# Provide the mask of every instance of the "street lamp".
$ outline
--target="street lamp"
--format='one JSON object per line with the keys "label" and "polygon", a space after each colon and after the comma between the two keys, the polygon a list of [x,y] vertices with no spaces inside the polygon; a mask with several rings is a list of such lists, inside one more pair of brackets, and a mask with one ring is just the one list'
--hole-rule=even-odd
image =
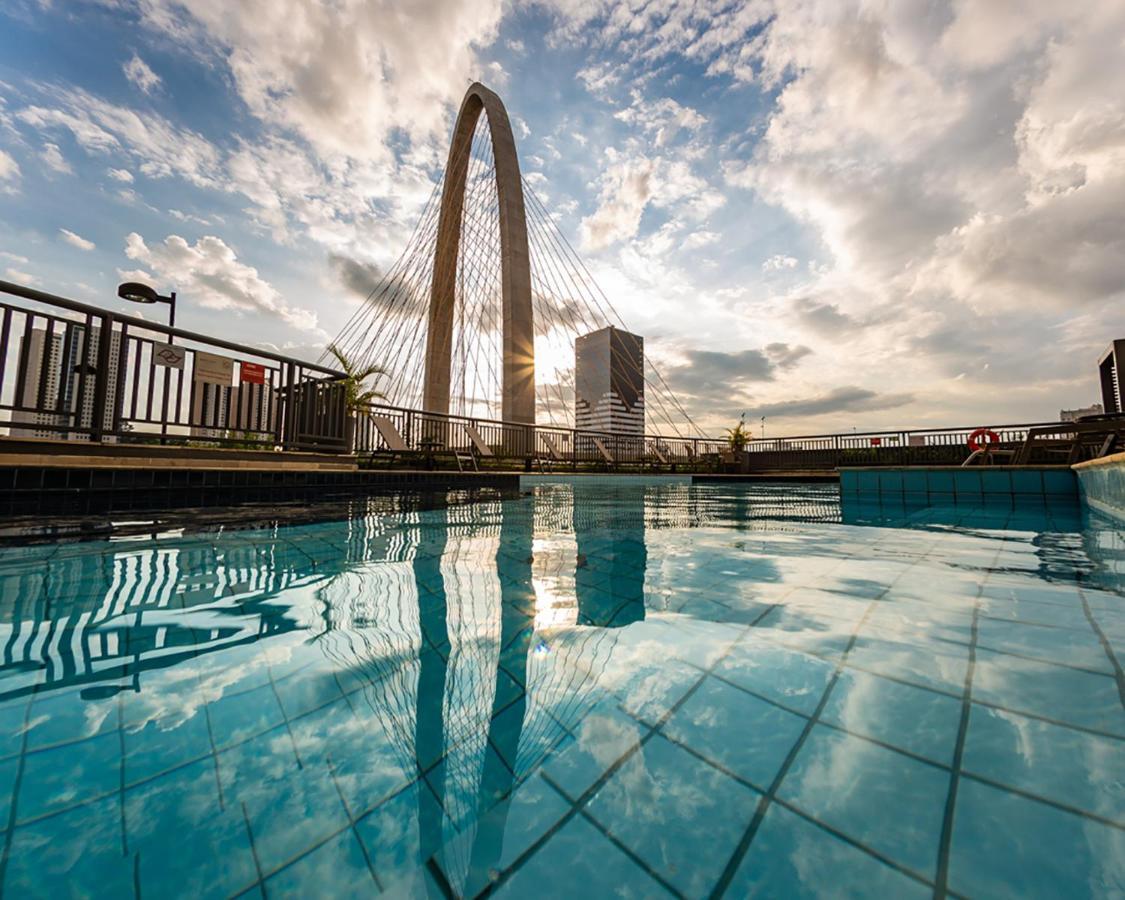
{"label": "street lamp", "polygon": [[174,327],[175,315],[176,293],[172,292],[169,296],[158,295],[153,288],[145,284],[137,282],[127,282],[119,285],[117,294],[120,298],[142,304],[168,303],[170,307],[169,318],[169,327]]}

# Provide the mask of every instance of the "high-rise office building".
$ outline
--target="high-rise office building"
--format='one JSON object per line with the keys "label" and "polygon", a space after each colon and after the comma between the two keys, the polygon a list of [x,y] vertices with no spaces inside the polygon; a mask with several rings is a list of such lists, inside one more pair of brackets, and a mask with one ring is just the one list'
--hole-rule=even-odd
{"label": "high-rise office building", "polygon": [[644,435],[645,414],[644,407],[644,354],[642,337],[611,326],[579,337],[576,341],[575,389],[576,393],[575,424],[578,429],[637,436]]}

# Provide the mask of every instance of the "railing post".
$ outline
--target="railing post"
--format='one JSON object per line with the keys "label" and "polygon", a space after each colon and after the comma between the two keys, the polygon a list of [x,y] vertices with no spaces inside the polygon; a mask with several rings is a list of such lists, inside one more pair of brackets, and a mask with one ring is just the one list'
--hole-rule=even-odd
{"label": "railing post", "polygon": [[[106,400],[107,396],[111,337],[113,328],[113,315],[105,312],[101,317],[98,347],[98,357],[95,377],[91,441],[101,442],[105,431]],[[112,421],[110,428],[115,427]]]}
{"label": "railing post", "polygon": [[286,400],[283,419],[285,423],[284,439],[281,445],[286,449],[293,449],[295,445],[294,435],[296,424],[298,395],[295,373],[295,367],[292,361],[286,365],[286,389],[285,396]]}

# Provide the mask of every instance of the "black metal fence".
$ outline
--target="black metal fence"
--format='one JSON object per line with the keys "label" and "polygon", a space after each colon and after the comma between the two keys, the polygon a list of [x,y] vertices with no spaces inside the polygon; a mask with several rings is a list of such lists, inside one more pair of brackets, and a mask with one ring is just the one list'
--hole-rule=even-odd
{"label": "black metal fence", "polygon": [[[375,403],[349,417],[342,372],[276,354],[117,313],[0,280],[0,291],[24,302],[0,301],[0,436],[108,442],[156,443],[357,453],[362,456],[453,453],[562,466],[645,466],[755,473],[832,470],[844,466],[961,464],[968,456],[971,427],[795,436],[753,440],[737,454],[721,439],[654,435],[634,436],[432,413]],[[999,439],[992,449],[1013,451],[1023,445],[1031,431],[1057,422],[994,427]],[[1073,444],[1073,435],[1057,433],[1059,448]]]}
{"label": "black metal fence", "polygon": [[103,442],[157,443],[338,452],[345,449],[345,393],[339,372],[278,354],[124,315],[0,280],[0,292],[23,300],[19,304],[0,299],[0,436]]}
{"label": "black metal fence", "polygon": [[[952,465],[961,465],[972,453],[967,441],[978,426],[948,428],[858,432],[822,435],[805,435],[754,440],[747,445],[744,458],[746,471],[816,471],[851,466]],[[1013,452],[1023,445],[1030,430],[1058,423],[1029,423],[991,427],[1000,441],[990,444],[991,450]],[[1060,434],[1060,445],[1069,448],[1069,437]],[[1006,461],[998,453],[995,462]]]}
{"label": "black metal fence", "polygon": [[603,464],[608,466],[653,464],[713,467],[719,464],[728,447],[725,441],[716,439],[652,436],[634,436],[541,425],[530,425],[463,416],[436,414],[400,407],[372,404],[355,419],[355,451],[361,455],[402,452],[419,453],[456,452],[505,459],[535,459],[549,465]]}

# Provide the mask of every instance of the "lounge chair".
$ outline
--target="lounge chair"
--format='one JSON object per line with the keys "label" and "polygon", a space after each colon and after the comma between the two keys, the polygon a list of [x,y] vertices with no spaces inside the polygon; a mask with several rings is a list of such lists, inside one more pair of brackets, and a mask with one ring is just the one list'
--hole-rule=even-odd
{"label": "lounge chair", "polygon": [[389,417],[372,414],[369,419],[375,426],[388,451],[394,456],[414,453],[406,444],[394,423]]}
{"label": "lounge chair", "polygon": [[595,436],[591,436],[591,440],[603,458],[605,462],[611,465],[615,465],[615,460],[613,456],[606,446],[603,440],[599,437]]}
{"label": "lounge chair", "polygon": [[470,454],[474,468],[475,469],[479,468],[477,464],[476,457],[478,456],[483,459],[494,459],[496,455],[492,448],[484,439],[475,425],[469,423],[465,425],[465,429],[476,455]]}

